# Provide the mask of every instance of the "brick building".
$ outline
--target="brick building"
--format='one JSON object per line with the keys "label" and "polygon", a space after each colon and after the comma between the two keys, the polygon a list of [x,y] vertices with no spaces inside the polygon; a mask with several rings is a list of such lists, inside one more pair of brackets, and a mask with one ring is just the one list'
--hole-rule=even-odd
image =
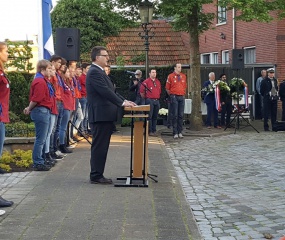
{"label": "brick building", "polygon": [[262,23],[255,21],[251,22],[235,21],[233,19],[235,13],[231,10],[227,11],[225,9],[209,4],[204,6],[205,12],[216,12],[219,17],[214,20],[212,27],[214,28],[207,31],[200,35],[200,42],[201,64],[227,64],[231,63],[231,55],[232,49],[244,49],[244,53],[245,67],[257,65],[266,67],[270,65],[276,67],[276,74],[279,79],[285,79],[285,19],[278,21],[273,21],[269,23]]}
{"label": "brick building", "polygon": [[[153,20],[150,36],[154,33],[154,37],[149,40],[149,66],[167,66],[172,65],[177,62],[184,64],[189,64],[190,58],[189,37],[185,37],[185,33],[174,31],[169,23],[165,20]],[[119,65],[119,60],[123,60],[124,66],[145,65],[145,48],[144,44],[145,40],[140,37],[139,33],[143,34],[142,26],[128,28],[121,31],[118,36],[112,36],[106,39],[108,52],[110,56],[111,65]]]}
{"label": "brick building", "polygon": [[[270,67],[274,67],[276,70],[276,77],[279,81],[285,79],[285,19],[268,23],[263,23],[255,21],[249,22],[239,21],[235,21],[234,16],[239,13],[232,10],[227,11],[225,8],[218,7],[213,4],[204,5],[204,11],[207,12],[217,13],[217,18],[215,18],[211,27],[209,30],[200,35],[199,41],[200,45],[201,61],[202,66],[205,64],[209,65],[232,64],[232,49],[244,49],[244,55],[245,69],[243,73],[247,72],[248,79],[251,88],[250,91],[254,93],[256,80],[260,75],[260,70]],[[228,73],[232,72],[228,68]],[[255,98],[252,102],[256,103]]]}

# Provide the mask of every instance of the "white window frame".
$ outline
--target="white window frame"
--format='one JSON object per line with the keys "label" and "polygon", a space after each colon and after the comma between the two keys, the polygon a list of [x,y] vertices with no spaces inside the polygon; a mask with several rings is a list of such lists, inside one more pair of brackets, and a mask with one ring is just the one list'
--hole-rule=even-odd
{"label": "white window frame", "polygon": [[215,52],[211,54],[212,56],[212,64],[218,64],[219,62],[218,56],[218,52]]}
{"label": "white window frame", "polygon": [[[222,7],[218,5],[217,8],[217,25],[219,25],[226,24],[227,22],[227,11],[226,7]],[[218,4],[219,4],[219,0],[218,0]]]}
{"label": "white window frame", "polygon": [[[249,47],[244,47],[244,63],[247,64],[251,64],[256,63],[256,46],[251,46]],[[248,54],[251,53],[250,55]]]}
{"label": "white window frame", "polygon": [[223,50],[222,53],[222,64],[229,64],[229,50]]}
{"label": "white window frame", "polygon": [[[200,55],[200,60],[201,64],[218,64],[218,52],[212,52],[210,53],[204,53]],[[207,56],[209,57],[209,63],[205,63],[204,61],[204,57]]]}

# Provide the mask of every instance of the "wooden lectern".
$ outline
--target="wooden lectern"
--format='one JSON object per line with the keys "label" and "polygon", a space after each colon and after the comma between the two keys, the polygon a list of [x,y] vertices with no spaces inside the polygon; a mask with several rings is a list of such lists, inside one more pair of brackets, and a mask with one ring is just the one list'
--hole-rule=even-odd
{"label": "wooden lectern", "polygon": [[[123,117],[127,118],[131,118],[131,149],[130,164],[130,168],[129,177],[117,178],[117,180],[123,180],[127,181],[123,184],[116,184],[113,186],[120,187],[148,187],[148,142],[148,120],[147,122],[148,114],[147,114],[150,110],[150,105],[138,105],[140,106],[129,107],[125,107],[124,110],[129,112],[129,114],[125,114]],[[134,120],[138,119],[138,121]]]}

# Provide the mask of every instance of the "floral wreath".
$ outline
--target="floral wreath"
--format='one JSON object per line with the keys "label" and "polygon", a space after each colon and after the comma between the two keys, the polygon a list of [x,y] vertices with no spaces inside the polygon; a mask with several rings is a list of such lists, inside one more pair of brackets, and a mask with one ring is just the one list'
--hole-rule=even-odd
{"label": "floral wreath", "polygon": [[231,94],[234,99],[239,99],[237,98],[241,99],[240,93],[241,94],[243,94],[244,90],[244,89],[247,85],[243,79],[241,78],[233,78],[230,83],[229,86],[232,94]]}

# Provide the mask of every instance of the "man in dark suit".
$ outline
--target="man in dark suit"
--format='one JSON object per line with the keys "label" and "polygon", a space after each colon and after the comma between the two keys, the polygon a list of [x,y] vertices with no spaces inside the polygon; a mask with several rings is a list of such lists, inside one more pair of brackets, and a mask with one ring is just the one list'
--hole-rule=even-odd
{"label": "man in dark suit", "polygon": [[[220,92],[221,104],[222,109],[221,112],[221,125],[223,126],[227,126],[227,128],[230,128],[230,121],[232,110],[232,98],[230,92],[231,91],[222,91]],[[226,74],[222,73],[220,76],[220,81],[222,81],[226,83],[228,86],[226,79]],[[225,120],[226,118],[226,122]]]}
{"label": "man in dark suit", "polygon": [[218,111],[216,107],[214,88],[212,86],[215,81],[215,74],[214,72],[210,72],[209,75],[209,80],[204,82],[203,86],[204,88],[208,88],[208,90],[207,94],[204,99],[204,103],[206,103],[207,107],[207,114],[206,125],[208,129],[211,129],[212,123],[211,125],[212,114],[214,118],[214,127],[219,129],[222,127],[218,126]]}
{"label": "man in dark suit", "polygon": [[108,151],[113,128],[113,122],[116,121],[118,107],[127,106],[135,106],[135,103],[120,98],[115,92],[114,86],[105,72],[104,69],[108,64],[109,56],[105,48],[101,46],[97,46],[92,49],[91,54],[92,64],[87,74],[86,80],[87,100],[89,104],[88,107],[88,117],[91,129],[92,135],[91,157],[90,162],[91,167],[90,178],[90,183],[103,184],[112,184],[112,180],[104,177],[103,175]]}
{"label": "man in dark suit", "polygon": [[276,78],[274,76],[275,71],[274,68],[271,68],[267,69],[267,77],[263,80],[262,80],[260,88],[260,92],[263,97],[263,106],[264,126],[264,131],[269,131],[269,128],[268,121],[270,115],[271,121],[271,126],[276,122],[277,116],[277,102],[279,98],[278,93],[278,87]]}

